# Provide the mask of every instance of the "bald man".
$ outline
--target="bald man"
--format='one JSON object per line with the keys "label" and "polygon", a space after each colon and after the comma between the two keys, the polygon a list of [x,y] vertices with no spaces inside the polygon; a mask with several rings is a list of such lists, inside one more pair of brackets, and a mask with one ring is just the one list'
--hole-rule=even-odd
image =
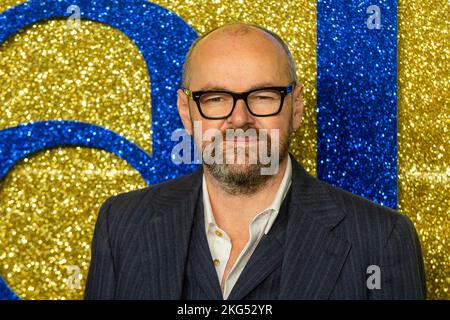
{"label": "bald man", "polygon": [[188,52],[183,69],[182,87],[178,91],[177,104],[181,120],[187,133],[192,136],[203,160],[202,166],[193,174],[146,188],[111,197],[101,207],[92,244],[92,257],[85,294],[86,299],[381,299],[424,299],[426,294],[424,270],[420,246],[414,226],[406,216],[324,183],[309,175],[288,152],[291,134],[300,126],[303,112],[302,87],[298,82],[294,60],[287,46],[279,36],[259,26],[240,23],[233,23],[214,29],[196,40]]}

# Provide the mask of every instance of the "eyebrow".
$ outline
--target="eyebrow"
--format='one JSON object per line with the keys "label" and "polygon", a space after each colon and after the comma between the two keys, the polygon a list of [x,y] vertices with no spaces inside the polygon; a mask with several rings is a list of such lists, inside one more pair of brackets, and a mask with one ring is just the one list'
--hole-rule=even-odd
{"label": "eyebrow", "polygon": [[[208,84],[198,89],[200,90],[193,90],[196,91],[233,91],[227,88],[213,85],[208,85]],[[256,85],[253,85],[246,90],[247,91],[267,87],[284,86],[283,85],[275,84],[272,82],[264,82]]]}

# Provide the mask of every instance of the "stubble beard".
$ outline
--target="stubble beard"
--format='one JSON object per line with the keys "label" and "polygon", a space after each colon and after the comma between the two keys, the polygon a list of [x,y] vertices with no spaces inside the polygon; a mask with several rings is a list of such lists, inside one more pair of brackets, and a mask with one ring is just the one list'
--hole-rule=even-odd
{"label": "stubble beard", "polygon": [[[209,163],[203,162],[204,167],[208,172],[218,183],[223,189],[227,193],[231,195],[250,195],[255,193],[264,188],[269,181],[275,176],[261,174],[261,169],[268,166],[260,162],[259,152],[256,163],[249,163],[249,158],[251,150],[249,145],[246,145],[245,148],[238,149],[235,145],[233,149],[233,158],[239,151],[245,153],[245,164],[227,163]],[[279,141],[279,158],[278,160],[280,165],[288,156],[289,147],[293,130],[291,123],[286,134],[280,134]],[[268,133],[266,141],[258,140],[258,149],[261,143],[265,143],[267,147],[268,156],[271,156],[272,139]],[[223,154],[228,157],[225,143],[225,133],[223,133]],[[210,142],[202,143],[202,154],[205,149]],[[261,137],[258,130],[254,128],[258,133],[258,137]],[[246,130],[251,128],[244,128]]]}

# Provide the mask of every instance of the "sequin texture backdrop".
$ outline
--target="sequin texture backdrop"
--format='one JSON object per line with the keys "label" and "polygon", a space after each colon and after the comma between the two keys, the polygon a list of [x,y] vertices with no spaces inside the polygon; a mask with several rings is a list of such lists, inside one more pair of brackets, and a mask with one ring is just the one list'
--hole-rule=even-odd
{"label": "sequin texture backdrop", "polygon": [[[153,123],[149,109],[152,93],[148,89],[151,82],[144,60],[135,44],[119,30],[95,21],[81,20],[80,28],[68,31],[65,19],[52,19],[33,24],[8,38],[0,47],[0,130],[32,121],[53,120],[73,120],[96,124],[120,134],[150,155],[158,142],[152,139],[151,128],[165,123]],[[85,147],[61,146],[31,154],[15,165],[0,182],[0,274],[12,290],[22,299],[82,299],[89,259],[91,238],[99,206],[110,195],[147,186],[146,180],[124,160],[109,152]],[[424,3],[415,0],[399,2],[398,23],[398,181],[399,209],[410,216],[418,229],[424,252],[430,298],[450,298],[449,177],[448,127],[450,122],[447,101],[449,97],[448,87],[449,51],[443,44],[448,32],[445,24],[449,19],[444,2]],[[299,78],[304,85],[306,113],[302,128],[295,135],[291,148],[292,152],[310,173],[316,174],[317,131],[316,110],[316,2],[307,0],[269,1],[232,1],[228,0],[186,1],[153,1],[175,13],[200,34],[224,23],[236,20],[260,24],[280,34],[290,47],[296,60]],[[78,266],[81,274],[80,286],[70,287],[67,282],[71,266]],[[24,1],[3,0],[0,4],[0,13]],[[7,295],[0,290],[0,298]]]}

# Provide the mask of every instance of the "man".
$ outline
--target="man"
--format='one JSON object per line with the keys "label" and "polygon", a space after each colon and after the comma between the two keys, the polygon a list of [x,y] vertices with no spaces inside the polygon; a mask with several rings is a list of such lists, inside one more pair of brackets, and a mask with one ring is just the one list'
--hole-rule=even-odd
{"label": "man", "polygon": [[[92,247],[92,258],[85,295],[89,299],[421,299],[426,295],[424,270],[420,246],[414,227],[406,216],[324,183],[309,175],[288,153],[290,134],[300,126],[303,110],[302,87],[298,84],[294,61],[287,47],[277,35],[255,25],[235,23],[215,29],[197,40],[188,52],[183,72],[183,88],[178,91],[178,108],[183,125],[203,152],[203,167],[190,175],[143,189],[111,197],[102,205],[96,226]],[[270,174],[262,174],[262,169],[267,168],[259,154],[256,163],[249,161],[250,152],[263,146],[270,147],[270,156],[277,155],[277,168]],[[201,123],[201,136],[209,130],[216,130],[216,148],[209,156],[225,155],[225,162],[206,161],[207,151],[215,139],[201,140],[195,132],[195,123]],[[230,129],[256,130],[257,136],[226,135]],[[239,149],[245,158],[244,162],[235,162]],[[258,135],[266,130],[269,136]]]}

